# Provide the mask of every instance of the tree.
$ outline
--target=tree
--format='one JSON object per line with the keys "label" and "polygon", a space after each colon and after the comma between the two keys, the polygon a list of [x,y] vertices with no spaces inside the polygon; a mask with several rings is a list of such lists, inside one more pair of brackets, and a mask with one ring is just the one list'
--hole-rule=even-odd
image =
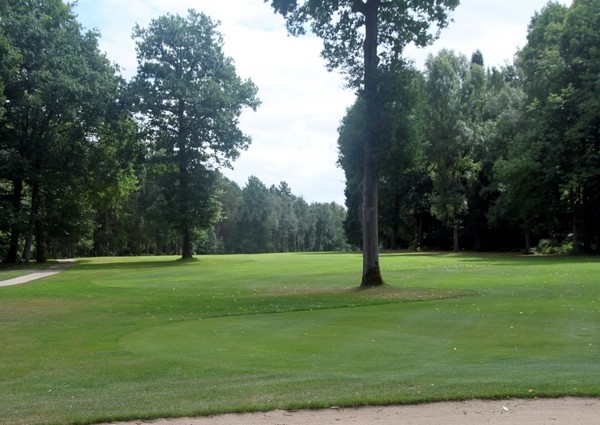
{"label": "tree", "polygon": [[506,187],[500,176],[498,164],[506,158],[509,147],[515,144],[516,139],[525,127],[525,99],[520,78],[516,78],[516,68],[512,65],[507,65],[501,68],[492,68],[487,70],[485,78],[485,88],[483,92],[483,106],[480,112],[481,117],[476,123],[482,136],[473,147],[475,151],[474,157],[480,165],[479,178],[473,183],[469,196],[469,212],[465,220],[465,241],[472,243],[475,250],[508,250],[522,247],[522,239],[518,231],[522,222],[516,219],[515,211],[500,202]]}
{"label": "tree", "polygon": [[167,15],[152,21],[147,29],[136,26],[133,35],[137,42],[138,72],[132,84],[133,91],[139,96],[138,106],[156,156],[165,163],[169,178],[165,179],[169,186],[164,186],[165,194],[170,197],[172,225],[181,233],[183,259],[192,258],[192,242],[194,231],[200,228],[209,228],[217,217],[214,168],[221,165],[228,166],[250,142],[250,138],[242,133],[238,126],[238,119],[244,107],[255,109],[260,104],[256,97],[257,89],[250,80],[243,81],[237,74],[232,60],[224,55],[222,37],[217,30],[217,24],[204,14],[189,10],[186,18],[176,15]]}
{"label": "tree", "polygon": [[338,128],[338,165],[343,169],[345,176],[345,202],[347,210],[347,216],[344,224],[345,232],[349,242],[356,247],[362,247],[362,234],[361,230],[362,213],[361,209],[362,205],[362,193],[361,189],[362,183],[362,143],[364,139],[363,128],[362,122],[364,117],[364,101],[360,96],[351,107],[349,107]]}
{"label": "tree", "polygon": [[564,193],[569,193],[570,209],[573,214],[573,246],[576,253],[583,249],[589,252],[600,244],[600,196],[597,191],[600,184],[600,97],[598,93],[600,86],[600,52],[598,48],[600,44],[600,5],[598,1],[586,0],[575,0],[566,15],[559,45],[561,55],[565,63],[566,85],[560,93],[561,105],[567,112],[569,127],[565,133],[564,141],[570,161],[565,164],[565,180],[562,187]]}
{"label": "tree", "polygon": [[[10,244],[5,261],[12,262],[17,260],[20,246],[24,260],[30,260],[35,241],[37,260],[44,261],[45,239],[48,235],[49,218],[61,219],[51,212],[63,208],[79,218],[85,214],[85,207],[78,197],[85,191],[84,177],[90,149],[99,138],[99,128],[110,119],[108,112],[116,103],[119,82],[115,69],[98,49],[98,34],[94,32],[83,33],[70,6],[59,0],[14,0],[6,3],[0,22],[0,35],[3,53],[2,78],[6,98],[4,115],[0,119],[0,148],[7,161],[6,167],[2,167],[2,176],[11,186],[11,229]],[[62,227],[56,220],[51,226]],[[59,206],[57,202],[68,202]]]}
{"label": "tree", "polygon": [[218,221],[215,225],[215,230],[216,236],[223,242],[223,249],[225,253],[233,253],[240,252],[237,247],[241,246],[241,239],[237,227],[237,223],[240,219],[241,212],[243,205],[242,189],[236,183],[221,175],[219,179],[219,200],[221,207],[221,213]]}
{"label": "tree", "polygon": [[361,92],[365,102],[364,115],[363,166],[363,212],[362,216],[363,238],[363,267],[361,287],[369,287],[383,284],[379,263],[378,244],[378,171],[376,158],[379,139],[380,106],[377,80],[379,65],[396,62],[400,59],[405,46],[412,42],[420,46],[428,45],[435,37],[428,31],[433,23],[440,28],[448,23],[448,12],[458,5],[458,0],[414,0],[410,1],[358,0],[329,1],[325,0],[270,0],[272,7],[286,18],[288,30],[295,35],[305,34],[305,25],[309,23],[312,31],[324,41],[322,54],[331,69],[341,69],[347,76],[350,85]]}
{"label": "tree", "polygon": [[[379,84],[381,110],[380,143],[377,160],[379,164],[379,191],[381,203],[379,233],[383,243],[387,248],[398,249],[402,244],[416,247],[419,243],[418,223],[426,202],[424,194],[419,189],[423,187],[421,180],[427,180],[422,153],[421,132],[422,75],[410,66],[406,65],[380,71]],[[343,118],[338,137],[339,163],[346,175],[346,204],[348,211],[346,226],[347,235],[353,245],[360,246],[360,183],[362,179],[361,150],[363,122],[364,115],[361,109],[365,104],[360,97]]]}
{"label": "tree", "polygon": [[113,112],[116,116],[106,125],[99,129],[97,142],[90,147],[90,158],[85,180],[88,193],[86,198],[94,214],[95,227],[93,235],[95,255],[123,254],[140,253],[139,229],[135,230],[125,226],[125,221],[142,225],[144,214],[136,211],[135,200],[141,181],[145,176],[143,172],[144,150],[139,138],[139,130],[134,120],[122,106]]}
{"label": "tree", "polygon": [[446,225],[453,229],[453,251],[459,251],[459,232],[462,219],[468,210],[468,187],[477,177],[478,165],[474,158],[474,145],[477,141],[480,113],[477,98],[483,86],[482,66],[476,63],[469,64],[466,57],[447,50],[443,50],[436,56],[429,55],[426,63],[427,73],[426,87],[428,108],[428,154],[431,166],[434,191],[431,198],[432,213]]}
{"label": "tree", "polygon": [[[597,91],[600,72],[600,56],[596,47],[600,41],[598,29],[600,9],[597,2],[582,0],[573,2],[570,8],[552,2],[533,17],[528,29],[527,44],[518,54],[517,65],[523,76],[523,88],[527,96],[526,125],[506,161],[498,164],[505,175],[512,177],[502,200],[514,203],[520,217],[527,216],[529,223],[527,233],[535,231],[552,240],[572,238],[573,251],[594,251],[600,241],[600,228],[598,224],[600,203],[597,188],[600,183],[600,118]],[[528,187],[530,194],[523,193]],[[519,201],[519,197],[528,201]]]}
{"label": "tree", "polygon": [[565,165],[575,158],[566,150],[565,135],[570,125],[570,116],[571,110],[563,97],[563,89],[568,85],[565,61],[560,52],[560,43],[562,31],[568,8],[557,3],[549,3],[540,13],[536,13],[529,26],[526,45],[518,54],[516,63],[522,76],[524,92],[526,96],[525,126],[509,149],[506,160],[498,163],[498,171],[504,181],[504,192],[499,200],[515,207],[516,216],[521,218],[527,240],[533,235],[540,235],[552,239],[571,230],[562,228],[566,215],[573,212],[573,205],[569,201],[576,192],[575,187],[571,187],[571,194],[561,190],[567,171]]}
{"label": "tree", "polygon": [[276,212],[272,208],[272,203],[269,191],[265,184],[255,176],[250,176],[246,184],[242,190],[243,204],[238,225],[238,234],[243,235],[241,249],[241,253],[262,253],[271,252],[273,248],[272,239],[277,218]]}

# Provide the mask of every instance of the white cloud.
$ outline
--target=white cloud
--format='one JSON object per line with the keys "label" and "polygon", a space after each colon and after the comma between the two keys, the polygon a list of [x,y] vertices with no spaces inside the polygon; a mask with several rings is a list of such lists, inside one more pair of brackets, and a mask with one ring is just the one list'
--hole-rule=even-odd
{"label": "white cloud", "polygon": [[[407,49],[407,56],[412,57],[419,68],[422,68],[428,53],[434,54],[444,48],[452,49],[469,57],[477,48],[482,52],[486,66],[503,66],[507,61],[511,62],[518,49],[525,45],[528,25],[535,12],[540,11],[550,0],[461,0],[460,4],[452,15],[454,21],[446,28],[442,30],[440,39],[431,46],[424,49],[418,49],[413,46]],[[570,5],[572,0],[558,0],[561,4]]]}
{"label": "white cloud", "polygon": [[326,72],[324,62],[320,57],[321,41],[314,37],[293,38],[287,35],[283,19],[272,12],[270,6],[262,0],[195,0],[136,0],[128,2],[109,0],[98,2],[91,0],[80,0],[77,9],[85,26],[99,28],[102,34],[101,48],[108,53],[109,58],[125,69],[124,74],[129,79],[136,71],[135,45],[130,36],[134,23],[145,26],[154,18],[167,13],[187,14],[187,8],[194,8],[221,22],[220,31],[224,36],[224,48],[227,55],[233,58],[239,75],[253,80],[258,87],[262,105],[256,112],[245,111],[240,121],[241,128],[253,138],[253,143],[234,164],[235,170],[224,170],[225,174],[243,186],[250,175],[255,175],[268,185],[286,181],[296,195],[303,195],[307,201],[336,202],[343,204],[343,173],[337,166],[337,127],[347,108],[354,99],[353,94],[343,88],[344,81],[340,75]]}
{"label": "white cloud", "polygon": [[[259,88],[259,96],[263,103],[257,112],[245,111],[240,122],[242,129],[253,138],[253,143],[234,164],[235,170],[225,173],[243,186],[250,175],[255,175],[268,185],[285,180],[296,194],[304,196],[307,201],[343,203],[343,173],[337,166],[337,129],[346,109],[353,101],[354,95],[343,88],[344,81],[340,75],[327,72],[320,56],[321,41],[314,37],[291,38],[286,34],[283,19],[273,13],[269,5],[262,0],[132,0],[125,2],[118,0],[79,0],[77,10],[84,25],[90,28],[96,27],[102,32],[101,49],[106,51],[110,59],[125,69],[123,75],[128,78],[136,71],[135,45],[131,37],[132,28],[137,23],[144,27],[154,18],[167,13],[185,14],[190,7],[222,22],[219,30],[223,33],[225,52],[234,59],[239,74],[244,78],[251,78]],[[454,15],[455,21],[442,32],[442,38],[428,49],[407,48],[406,56],[415,59],[417,66],[422,67],[427,53],[434,53],[445,47],[470,56],[474,50],[480,49],[488,66],[499,66],[511,60],[517,49],[525,44],[527,26],[534,12],[546,4],[547,0],[462,0]],[[565,4],[570,4],[570,0],[561,0]]]}

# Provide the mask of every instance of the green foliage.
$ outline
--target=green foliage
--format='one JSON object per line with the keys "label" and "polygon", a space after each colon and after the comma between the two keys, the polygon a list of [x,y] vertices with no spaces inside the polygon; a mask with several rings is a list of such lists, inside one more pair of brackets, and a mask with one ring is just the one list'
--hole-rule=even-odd
{"label": "green foliage", "polygon": [[597,212],[600,201],[596,195],[600,177],[600,172],[597,166],[600,149],[598,132],[600,122],[597,96],[593,94],[597,86],[600,58],[595,47],[599,42],[597,2],[577,1],[569,8],[551,2],[531,20],[528,35],[528,43],[519,54],[517,64],[523,75],[523,87],[528,99],[524,127],[509,149],[508,158],[499,160],[499,172],[504,175],[504,190],[499,201],[512,204],[526,232],[543,233],[551,237],[573,233],[573,252],[597,250],[600,228],[597,223]]}
{"label": "green foliage", "polygon": [[205,256],[196,261],[181,262],[174,257],[103,258],[87,259],[56,276],[22,286],[0,288],[0,338],[0,378],[4,385],[0,397],[0,424],[86,423],[274,409],[372,405],[454,399],[565,396],[599,396],[600,288],[597,282],[600,262],[590,257],[533,257],[494,255],[391,254],[380,257],[389,285],[373,290],[359,291],[351,287],[360,266],[355,254],[279,254],[273,255]]}
{"label": "green foliage", "polygon": [[[308,203],[301,197],[295,196],[285,181],[269,188],[255,176],[251,176],[242,189],[222,176],[223,181],[221,203],[225,212],[215,227],[215,237],[223,243],[224,252],[231,253],[305,252],[310,251],[344,251],[347,247],[346,237],[343,228],[346,212],[344,208],[334,203]],[[214,253],[218,251],[208,251]]]}
{"label": "green foliage", "polygon": [[538,244],[535,248],[531,249],[531,253],[537,255],[568,255],[573,253],[573,243],[572,238],[568,238],[560,244],[557,244],[553,241],[549,239],[541,239]]}
{"label": "green foliage", "polygon": [[[7,164],[1,168],[0,178],[12,187],[8,195],[11,206],[9,217],[11,237],[6,259],[10,262],[16,262],[20,248],[25,259],[31,259],[34,238],[37,259],[43,261],[48,243],[62,244],[66,240],[75,241],[89,233],[91,216],[89,207],[86,174],[89,165],[97,162],[100,157],[93,154],[97,142],[103,139],[102,128],[117,118],[115,113],[119,84],[115,69],[98,50],[98,34],[91,32],[84,33],[69,5],[59,0],[26,2],[15,0],[7,3],[0,25],[3,62],[1,80],[4,86],[5,110],[0,120],[0,151]],[[94,180],[96,187],[104,189],[115,180]]]}
{"label": "green foliage", "polygon": [[428,148],[427,153],[431,169],[433,185],[433,192],[431,196],[431,210],[433,215],[439,219],[447,226],[454,229],[454,250],[458,251],[458,232],[462,219],[468,211],[468,194],[469,188],[477,177],[480,167],[475,158],[475,147],[479,141],[482,122],[481,112],[482,108],[481,100],[485,81],[485,75],[481,66],[475,63],[469,64],[466,57],[447,50],[443,50],[435,57],[429,56],[426,66],[427,129],[426,129]]}
{"label": "green foliage", "polygon": [[[599,76],[597,2],[579,1],[568,7],[552,2],[534,16],[529,27],[527,44],[518,54],[514,65],[484,70],[482,53],[476,51],[469,62],[465,56],[446,50],[428,59],[426,71],[407,84],[387,84],[391,81],[410,81],[400,66],[380,67],[378,75],[380,95],[377,125],[377,159],[379,170],[381,236],[386,247],[411,246],[448,247],[451,237],[441,225],[453,230],[454,248],[458,249],[459,234],[466,248],[493,250],[531,248],[541,239],[562,240],[572,233],[573,252],[597,252],[600,245],[600,199],[597,188],[600,183],[599,153],[600,141],[597,88]],[[367,101],[364,95],[347,113],[339,130],[340,163],[347,176],[346,192],[348,213],[347,230],[353,244],[360,244],[360,185],[363,180],[362,163],[366,151],[360,141],[366,137],[369,119],[365,113]]]}
{"label": "green foliage", "polygon": [[[379,166],[380,223],[382,246],[397,250],[402,244],[418,246],[420,242],[419,220],[422,214],[429,209],[428,200],[423,197],[420,189],[429,184],[424,157],[424,147],[422,141],[422,75],[408,64],[397,65],[380,72],[378,89],[381,97],[381,117],[379,125],[379,135],[377,159]],[[339,164],[344,170],[346,177],[346,206],[349,211],[345,225],[347,234],[352,245],[357,246],[361,245],[360,222],[361,218],[362,162],[363,157],[362,142],[364,135],[364,97],[359,97],[356,102],[347,112],[338,131]]]}
{"label": "green foliage", "polygon": [[[552,1],[531,19],[526,46],[516,54],[514,65],[488,69],[479,50],[468,57],[446,50],[429,59],[425,73],[416,70],[402,59],[402,48],[412,40],[421,45],[432,40],[458,2],[351,0],[328,2],[321,0],[273,0],[267,3],[285,17],[291,33],[298,35],[310,29],[324,40],[323,54],[330,68],[342,69],[359,96],[339,125],[339,163],[346,175],[346,209],[327,203],[308,204],[285,184],[268,187],[254,177],[242,189],[216,171],[230,165],[251,140],[237,128],[241,110],[258,106],[255,85],[237,76],[232,59],[225,56],[216,22],[193,10],[185,17],[169,15],[155,19],[147,28],[135,27],[140,65],[136,78],[127,86],[98,48],[99,33],[82,31],[71,6],[60,1],[2,1],[0,27],[0,256],[6,261],[60,256],[218,253],[343,250],[349,246],[364,248],[363,239],[368,234],[368,252],[377,254],[377,248],[449,248],[453,241],[463,249],[551,252],[597,253],[600,249],[600,101],[597,95],[600,70],[598,1],[576,0],[568,7]],[[364,232],[365,211],[375,217]]]}
{"label": "green foliage", "polygon": [[366,27],[366,16],[370,14],[370,10],[375,10],[377,23],[377,33],[376,38],[379,49],[378,54],[381,65],[387,66],[395,62],[402,61],[403,50],[408,44],[413,43],[418,46],[426,46],[435,40],[438,30],[447,26],[449,19],[448,13],[458,6],[459,0],[448,0],[438,1],[424,0],[412,1],[408,4],[398,1],[384,2],[369,0],[345,0],[341,1],[307,0],[302,2],[287,0],[264,0],[270,3],[276,12],[282,14],[286,19],[288,29],[291,34],[302,35],[309,29],[323,40],[322,56],[326,59],[329,69],[340,69],[345,72],[351,85],[358,86],[363,83],[365,67],[363,52],[364,44],[364,33],[362,29]]}

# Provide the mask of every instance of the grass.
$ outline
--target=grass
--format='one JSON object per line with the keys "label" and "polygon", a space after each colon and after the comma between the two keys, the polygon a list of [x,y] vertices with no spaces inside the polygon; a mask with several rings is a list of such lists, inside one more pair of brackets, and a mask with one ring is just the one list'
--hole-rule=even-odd
{"label": "grass", "polygon": [[46,264],[38,264],[33,262],[25,265],[18,264],[18,265],[0,263],[0,281],[7,280],[18,277],[26,275],[34,271],[42,271],[46,270],[57,263],[51,261]]}
{"label": "grass", "polygon": [[14,278],[23,276],[28,274],[32,271],[24,270],[0,270],[0,282],[5,280],[9,280]]}
{"label": "grass", "polygon": [[121,419],[168,417],[283,408],[342,406],[419,402],[451,399],[577,395],[600,396],[600,262],[597,258],[454,254],[389,254],[382,256],[381,265],[387,286],[374,290],[356,291],[361,262],[357,254],[282,254],[246,256],[209,256],[186,262],[167,257],[85,259],[58,275],[20,286],[0,288],[0,424],[81,424]]}

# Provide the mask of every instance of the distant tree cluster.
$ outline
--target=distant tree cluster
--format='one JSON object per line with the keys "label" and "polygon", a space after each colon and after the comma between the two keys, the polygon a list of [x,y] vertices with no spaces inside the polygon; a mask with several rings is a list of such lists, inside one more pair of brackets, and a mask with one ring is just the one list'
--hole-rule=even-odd
{"label": "distant tree cluster", "polygon": [[[214,21],[191,9],[186,17],[171,14],[153,20],[146,28],[134,27],[138,61],[137,75],[127,82],[98,48],[99,33],[83,30],[70,5],[60,0],[8,0],[0,3],[0,256],[4,262],[81,255],[90,256],[176,253],[187,259],[196,253],[249,253],[340,250],[364,245],[365,234],[369,239],[362,283],[379,284],[377,240],[385,248],[502,250],[527,248],[547,252],[600,252],[600,1],[574,0],[570,8],[551,2],[531,19],[526,46],[516,54],[514,64],[487,69],[480,51],[468,58],[447,49],[429,57],[423,72],[402,60],[402,48],[410,41],[423,45],[433,39],[427,30],[433,21],[443,27],[458,0],[410,2],[422,14],[411,14],[392,1],[270,1],[275,10],[287,17],[291,32],[302,33],[308,23],[324,41],[329,67],[343,69],[359,95],[339,127],[339,163],[346,173],[346,209],[334,203],[307,203],[284,183],[269,188],[256,177],[250,177],[243,188],[225,178],[219,169],[229,166],[252,141],[237,127],[241,112],[259,107],[256,85],[238,76],[232,59],[223,54],[223,40]],[[365,22],[371,42],[362,44]],[[361,63],[360,50],[368,47],[368,57]]]}
{"label": "distant tree cluster", "polygon": [[[501,250],[525,249],[543,252],[577,252],[597,253],[600,249],[600,51],[600,3],[593,0],[575,0],[570,8],[551,2],[530,21],[526,46],[516,54],[515,63],[499,68],[485,68],[483,55],[477,50],[470,58],[446,49],[428,57],[423,73],[408,64],[397,63],[395,68],[379,70],[380,111],[378,150],[380,200],[380,239],[386,248]],[[345,224],[350,243],[361,244],[360,226],[361,142],[365,126],[362,121],[365,102],[360,96],[345,117],[339,131],[339,162],[347,174],[346,201],[348,218]]]}
{"label": "distant tree cluster", "polygon": [[344,226],[346,211],[344,207],[335,203],[308,203],[301,197],[295,196],[285,181],[269,188],[255,176],[251,176],[244,187],[240,188],[237,184],[223,177],[220,184],[221,190],[220,203],[222,207],[220,218],[216,225],[208,231],[200,241],[199,252],[216,253],[253,253],[286,252],[340,251],[348,249]]}

